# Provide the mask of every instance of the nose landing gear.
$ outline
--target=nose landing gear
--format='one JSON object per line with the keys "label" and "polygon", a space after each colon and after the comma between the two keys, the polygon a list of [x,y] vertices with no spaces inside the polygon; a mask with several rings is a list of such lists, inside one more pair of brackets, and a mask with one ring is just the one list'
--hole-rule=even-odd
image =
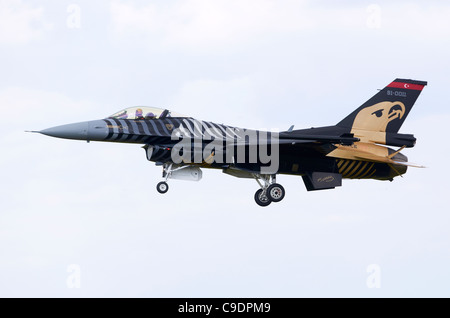
{"label": "nose landing gear", "polygon": [[171,167],[174,165],[170,164],[164,164],[163,167],[163,171],[162,175],[165,180],[158,183],[156,187],[157,191],[161,194],[164,194],[168,192],[169,188],[169,186],[167,182],[171,175],[174,169]]}
{"label": "nose landing gear", "polygon": [[163,163],[163,172],[162,176],[164,181],[158,183],[156,188],[159,193],[163,194],[167,192],[169,188],[168,183],[168,179],[173,179],[193,181],[200,181],[202,178],[202,172],[199,166],[186,165],[182,165],[170,163]]}

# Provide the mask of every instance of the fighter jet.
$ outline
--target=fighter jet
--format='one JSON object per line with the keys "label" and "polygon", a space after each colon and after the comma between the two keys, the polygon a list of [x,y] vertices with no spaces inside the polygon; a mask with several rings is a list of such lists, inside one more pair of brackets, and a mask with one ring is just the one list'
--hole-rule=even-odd
{"label": "fighter jet", "polygon": [[[199,181],[202,177],[202,169],[220,169],[223,173],[240,178],[253,178],[260,185],[253,198],[259,206],[267,206],[273,202],[280,202],[285,196],[285,188],[275,181],[278,174],[301,176],[307,191],[331,189],[342,185],[342,179],[359,179],[392,180],[396,177],[405,174],[408,166],[422,167],[409,163],[407,157],[400,152],[405,148],[413,147],[417,141],[414,135],[397,133],[427,82],[407,79],[396,79],[335,125],[315,128],[295,130],[293,125],[287,131],[273,132],[241,128],[200,120],[174,112],[168,109],[143,106],[129,107],[102,119],[53,127],[36,132],[46,135],[60,138],[90,141],[129,143],[140,144],[145,151],[147,160],[151,161],[162,167],[162,181],[157,184],[157,191],[163,195],[169,190],[168,181],[172,179]],[[387,146],[399,147],[394,149]]]}

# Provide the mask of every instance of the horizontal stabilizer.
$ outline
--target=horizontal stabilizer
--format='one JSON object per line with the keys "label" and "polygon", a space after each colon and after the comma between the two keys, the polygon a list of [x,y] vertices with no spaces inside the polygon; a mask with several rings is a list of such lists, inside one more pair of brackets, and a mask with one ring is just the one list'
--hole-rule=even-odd
{"label": "horizontal stabilizer", "polygon": [[393,161],[393,163],[397,165],[401,165],[411,167],[422,168],[426,168],[426,166],[421,165],[409,162]]}
{"label": "horizontal stabilizer", "polygon": [[363,156],[359,155],[355,156],[357,159],[375,162],[379,162],[383,163],[400,165],[404,166],[421,168],[425,168],[425,166],[420,165],[413,163],[402,161],[395,161],[388,157],[385,157],[377,156],[373,154],[364,154]]}
{"label": "horizontal stabilizer", "polygon": [[388,157],[384,157],[375,155],[373,154],[367,153],[363,155],[359,154],[355,156],[355,159],[363,160],[367,161],[383,163],[400,165],[404,166],[421,168],[425,168],[425,166],[420,165],[413,163],[401,161],[395,161]]}

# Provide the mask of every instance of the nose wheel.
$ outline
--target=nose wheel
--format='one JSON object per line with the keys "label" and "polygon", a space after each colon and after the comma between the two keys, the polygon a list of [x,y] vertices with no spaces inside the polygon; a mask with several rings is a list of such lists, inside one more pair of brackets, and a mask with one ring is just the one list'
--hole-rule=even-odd
{"label": "nose wheel", "polygon": [[164,194],[169,190],[169,186],[167,182],[163,181],[161,182],[159,182],[156,187],[158,192],[162,194]]}
{"label": "nose wheel", "polygon": [[[261,187],[255,194],[254,198],[256,203],[260,206],[264,207],[269,205],[273,202],[280,202],[285,196],[285,191],[284,187],[277,183],[276,182],[276,176],[264,175],[254,175],[255,179]],[[263,181],[263,183],[260,182]]]}

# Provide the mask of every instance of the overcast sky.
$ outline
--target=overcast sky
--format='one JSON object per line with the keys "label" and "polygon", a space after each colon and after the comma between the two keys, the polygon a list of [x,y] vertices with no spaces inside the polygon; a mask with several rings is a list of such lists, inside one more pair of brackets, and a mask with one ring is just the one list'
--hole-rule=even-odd
{"label": "overcast sky", "polygon": [[[447,138],[450,119],[449,103],[450,5],[442,1],[367,1],[229,0],[131,1],[52,1],[0,0],[0,108],[3,115],[0,138],[1,155],[0,248],[0,297],[56,297],[388,297],[450,297],[449,175]],[[275,129],[304,128],[335,124],[396,78],[409,78],[428,82],[400,132],[416,134],[417,147],[402,151],[412,162],[428,166],[424,169],[410,168],[404,178],[397,178],[392,182],[343,180],[343,187],[327,191],[307,192],[300,176],[279,176],[277,181],[286,188],[286,199],[263,209],[252,198],[258,187],[254,180],[237,179],[215,171],[204,171],[202,182],[170,181],[170,191],[162,197],[154,187],[161,179],[161,168],[146,160],[144,151],[137,145],[62,140],[25,132],[69,123],[103,118],[127,106],[142,105],[164,107],[201,119],[241,127]]]}

